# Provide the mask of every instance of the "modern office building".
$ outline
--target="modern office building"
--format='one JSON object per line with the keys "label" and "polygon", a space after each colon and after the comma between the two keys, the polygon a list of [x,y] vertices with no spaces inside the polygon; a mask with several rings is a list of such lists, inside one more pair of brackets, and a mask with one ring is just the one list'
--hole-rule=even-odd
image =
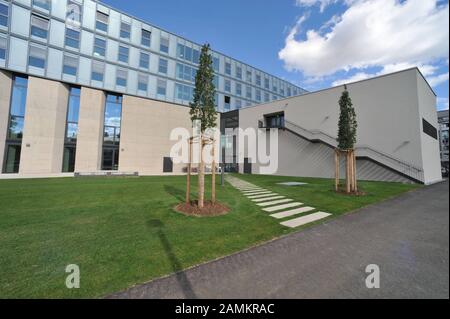
{"label": "modern office building", "polygon": [[[12,1],[0,0],[0,67],[13,71],[63,81],[70,84],[94,87],[113,92],[146,97],[158,100],[187,105],[192,98],[195,76],[199,61],[200,46],[192,42],[92,0],[16,0]],[[212,52],[217,92],[216,103],[219,111],[227,111],[304,93],[304,90],[292,84],[217,52]]]}
{"label": "modern office building", "polygon": [[[192,78],[198,58],[199,46],[91,0],[22,0],[10,1],[0,0],[0,156],[1,178],[71,176],[75,173],[101,174],[105,172],[132,173],[143,175],[182,174],[187,165],[172,163],[170,151],[175,142],[169,139],[173,128],[191,128],[188,104],[193,86]],[[221,130],[230,127],[252,128],[262,130],[275,126],[279,132],[279,164],[275,174],[332,178],[334,172],[333,150],[336,140],[339,108],[337,103],[343,90],[342,86],[310,93],[226,56],[213,52],[216,75],[218,110],[221,114]],[[358,116],[357,166],[359,179],[408,182],[431,183],[441,180],[436,101],[436,96],[418,69],[415,68],[347,85]],[[227,169],[256,174],[261,173],[261,164],[250,154],[238,154],[240,135],[230,140],[234,152]]]}
{"label": "modern office building", "polygon": [[448,176],[449,168],[449,110],[443,110],[438,112],[439,135],[440,146],[441,158],[442,171],[444,176]]}

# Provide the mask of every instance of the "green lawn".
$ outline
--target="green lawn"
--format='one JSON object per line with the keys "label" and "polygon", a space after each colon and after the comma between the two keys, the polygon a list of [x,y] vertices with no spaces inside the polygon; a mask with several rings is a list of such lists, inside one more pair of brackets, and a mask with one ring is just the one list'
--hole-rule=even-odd
{"label": "green lawn", "polygon": [[[270,217],[228,184],[224,187],[218,187],[218,200],[227,204],[232,211],[224,216],[205,218],[188,217],[172,211],[172,207],[184,199],[185,177],[167,177],[51,179],[21,180],[0,180],[0,298],[23,297],[100,297],[155,278],[222,256],[235,252],[293,231],[280,225],[278,221]],[[367,193],[365,197],[353,197],[335,194],[332,190],[333,181],[321,179],[262,176],[240,176],[251,182],[331,213],[335,216],[413,189],[418,186],[393,183],[364,182],[360,184]],[[81,288],[69,290],[65,286],[65,267],[69,264],[78,264],[81,271]],[[276,185],[277,181],[305,181],[311,184],[299,187],[285,187]]]}

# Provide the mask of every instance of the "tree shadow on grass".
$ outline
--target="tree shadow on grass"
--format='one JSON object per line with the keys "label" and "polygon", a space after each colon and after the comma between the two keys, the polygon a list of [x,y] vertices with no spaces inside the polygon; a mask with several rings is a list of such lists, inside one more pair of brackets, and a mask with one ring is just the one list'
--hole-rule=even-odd
{"label": "tree shadow on grass", "polygon": [[183,202],[185,201],[186,191],[183,189],[178,188],[170,185],[164,185],[164,190],[169,194],[176,198],[178,201]]}
{"label": "tree shadow on grass", "polygon": [[147,226],[152,229],[155,230],[166,254],[176,278],[184,294],[187,299],[197,299],[196,295],[189,280],[186,275],[181,264],[174,253],[171,245],[165,234],[164,229],[164,223],[157,219],[152,219],[147,222]]}

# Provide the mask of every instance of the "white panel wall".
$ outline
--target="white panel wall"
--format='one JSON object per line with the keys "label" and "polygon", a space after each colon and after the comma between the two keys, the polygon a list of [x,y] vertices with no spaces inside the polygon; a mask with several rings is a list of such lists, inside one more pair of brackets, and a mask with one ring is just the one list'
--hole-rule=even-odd
{"label": "white panel wall", "polygon": [[11,28],[11,32],[20,35],[28,37],[30,32],[30,12],[27,10],[16,5],[13,5],[12,8]]}
{"label": "white panel wall", "polygon": [[107,45],[107,53],[106,51],[107,60],[113,62],[117,62],[118,60],[118,49],[119,43],[116,41],[112,40],[108,40]]}
{"label": "white panel wall", "polygon": [[26,71],[27,61],[28,45],[27,41],[22,40],[11,36],[10,38],[9,55],[8,67],[14,70],[25,72]]}
{"label": "white panel wall", "polygon": [[47,72],[47,76],[53,79],[60,79],[62,71],[63,55],[62,51],[49,48],[48,53],[48,61]]}
{"label": "white panel wall", "polygon": [[110,64],[106,64],[105,72],[104,77],[105,88],[108,89],[112,90],[115,88],[116,76],[116,68],[115,66]]}
{"label": "white panel wall", "polygon": [[84,27],[91,29],[95,29],[95,24],[96,6],[94,2],[90,0],[84,0],[83,13],[83,19],[82,23]]}
{"label": "white panel wall", "polygon": [[91,76],[91,60],[87,58],[81,57],[80,58],[79,63],[78,78],[81,83],[87,85],[89,85]]}
{"label": "white panel wall", "polygon": [[67,0],[52,0],[51,8],[52,14],[53,15],[61,19],[64,19],[65,21],[66,16]]}
{"label": "white panel wall", "polygon": [[64,45],[65,28],[65,24],[56,20],[52,19],[50,25],[50,41],[49,39],[50,44],[60,47],[63,47]]}
{"label": "white panel wall", "polygon": [[81,35],[81,39],[80,48],[81,53],[88,55],[92,55],[93,51],[93,45],[94,37],[93,33],[86,31],[83,30]]}
{"label": "white panel wall", "polygon": [[120,18],[120,14],[115,11],[111,10],[110,11],[109,21],[108,30],[108,35],[114,38],[119,38],[120,32],[120,22],[121,22]]}

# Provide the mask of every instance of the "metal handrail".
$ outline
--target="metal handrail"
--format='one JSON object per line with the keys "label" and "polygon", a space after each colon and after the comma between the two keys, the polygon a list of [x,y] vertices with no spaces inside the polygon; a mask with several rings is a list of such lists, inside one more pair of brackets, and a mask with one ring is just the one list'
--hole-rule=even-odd
{"label": "metal handrail", "polygon": [[[413,170],[417,171],[413,175],[422,177],[423,170],[410,163],[404,161],[387,154],[383,152],[366,145],[358,145],[354,148],[357,150],[358,149],[362,150],[363,149],[385,158],[391,161],[393,161],[404,166],[409,170]],[[309,134],[314,138],[306,138],[310,140],[318,139],[324,142],[333,146],[333,147],[337,147],[337,139],[329,134],[319,130],[309,130],[302,127],[297,124],[292,122],[285,119],[285,127],[287,129],[286,124],[291,125]],[[321,136],[326,136],[330,141],[325,141]],[[293,132],[301,135],[303,135],[299,133]],[[402,170],[403,174],[405,172]],[[317,138],[314,136],[318,136]]]}

